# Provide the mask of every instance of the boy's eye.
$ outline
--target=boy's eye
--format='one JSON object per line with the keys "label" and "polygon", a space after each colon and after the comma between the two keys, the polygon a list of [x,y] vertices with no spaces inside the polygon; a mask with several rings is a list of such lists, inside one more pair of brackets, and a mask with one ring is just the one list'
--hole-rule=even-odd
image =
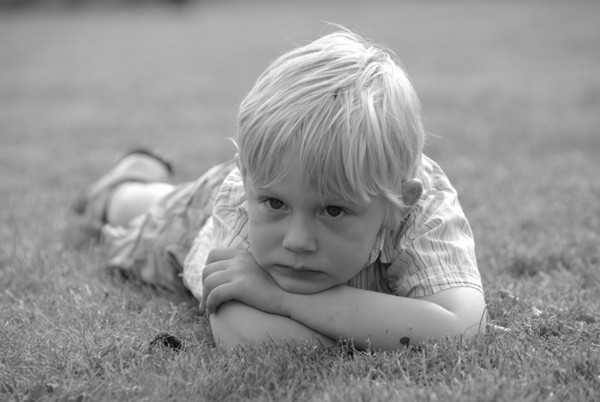
{"label": "boy's eye", "polygon": [[271,198],[266,201],[266,202],[271,209],[273,209],[277,210],[282,208],[284,204],[283,203],[281,200]]}
{"label": "boy's eye", "polygon": [[331,217],[337,217],[341,216],[344,212],[343,208],[336,206],[327,206],[325,209],[326,214]]}

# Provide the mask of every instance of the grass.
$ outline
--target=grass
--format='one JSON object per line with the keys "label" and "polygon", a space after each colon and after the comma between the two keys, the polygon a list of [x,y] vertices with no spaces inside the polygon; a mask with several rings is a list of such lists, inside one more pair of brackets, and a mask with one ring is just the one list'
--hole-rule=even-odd
{"label": "grass", "polygon": [[[157,6],[119,9],[32,10],[0,14],[0,400],[120,401],[139,400],[310,400],[345,401],[380,400],[433,401],[598,400],[600,391],[600,178],[598,172],[600,109],[598,2],[343,2],[228,2],[202,2],[178,9]],[[393,48],[402,58],[423,101],[425,124],[431,135],[427,152],[444,167],[461,195],[461,202],[473,227],[490,316],[498,327],[474,342],[432,342],[415,351],[406,349],[395,353],[361,353],[348,348],[315,349],[301,345],[274,344],[225,352],[215,349],[208,324],[193,300],[159,292],[116,278],[101,269],[104,254],[99,244],[83,241],[69,225],[68,204],[80,188],[107,168],[123,150],[144,143],[163,150],[177,161],[179,180],[187,180],[234,152],[225,137],[234,134],[236,106],[269,61],[295,44],[313,39],[325,31],[323,20],[341,23]],[[180,349],[150,345],[154,338],[165,331],[183,341]]]}

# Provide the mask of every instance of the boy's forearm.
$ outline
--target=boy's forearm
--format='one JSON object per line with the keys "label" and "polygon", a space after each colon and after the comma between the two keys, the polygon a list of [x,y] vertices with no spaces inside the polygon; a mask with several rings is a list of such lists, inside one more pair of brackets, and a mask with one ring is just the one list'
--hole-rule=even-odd
{"label": "boy's forearm", "polygon": [[428,339],[459,335],[469,336],[476,334],[485,327],[485,304],[482,293],[477,290],[469,288],[457,288],[442,292],[429,298],[408,298],[367,291],[344,286],[340,286],[317,294],[308,295],[290,294],[285,303],[285,314],[295,320],[332,339],[344,338],[352,340],[357,348],[371,347],[376,349],[393,350],[402,345],[415,345]]}
{"label": "boy's forearm", "polygon": [[216,313],[211,315],[211,326],[215,340],[222,347],[229,348],[242,344],[258,344],[271,340],[299,340],[320,344],[330,344],[340,338],[352,340],[356,348],[363,349],[370,347],[376,349],[393,350],[409,344],[414,345],[429,339],[457,335],[473,335],[485,328],[485,302],[480,291],[469,288],[456,288],[447,290],[426,298],[409,298],[383,294],[342,286],[319,293],[305,295],[288,293],[280,311],[265,312],[237,301],[232,301],[221,304]]}
{"label": "boy's forearm", "polygon": [[222,304],[215,313],[210,316],[211,327],[215,341],[219,346],[228,349],[237,345],[258,344],[271,340],[297,340],[321,345],[332,344],[332,340],[309,328],[287,317],[266,313],[243,303],[235,301],[231,301]]}

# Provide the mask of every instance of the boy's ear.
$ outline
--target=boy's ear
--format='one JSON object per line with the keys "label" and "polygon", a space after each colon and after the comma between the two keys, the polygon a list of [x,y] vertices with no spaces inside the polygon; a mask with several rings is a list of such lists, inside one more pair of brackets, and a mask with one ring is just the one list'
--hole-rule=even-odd
{"label": "boy's ear", "polygon": [[423,185],[420,179],[410,179],[403,183],[402,188],[402,193],[403,201],[407,206],[411,206],[417,203],[421,197],[423,193]]}

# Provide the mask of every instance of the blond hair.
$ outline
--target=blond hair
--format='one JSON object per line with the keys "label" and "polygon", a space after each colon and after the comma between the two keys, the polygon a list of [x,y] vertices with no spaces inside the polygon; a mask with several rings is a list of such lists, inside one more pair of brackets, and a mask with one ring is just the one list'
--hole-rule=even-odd
{"label": "blond hair", "polygon": [[254,183],[265,186],[275,183],[286,174],[286,166],[281,165],[281,159],[289,149],[296,155],[307,178],[323,198],[333,197],[356,202],[365,201],[374,196],[382,196],[388,205],[388,219],[396,221],[406,207],[402,199],[402,182],[420,176],[422,152],[425,138],[420,116],[420,103],[407,76],[392,51],[371,43],[346,29],[322,37],[283,55],[273,62],[259,78],[241,105],[238,116],[238,139],[239,163],[243,174],[250,174]]}

